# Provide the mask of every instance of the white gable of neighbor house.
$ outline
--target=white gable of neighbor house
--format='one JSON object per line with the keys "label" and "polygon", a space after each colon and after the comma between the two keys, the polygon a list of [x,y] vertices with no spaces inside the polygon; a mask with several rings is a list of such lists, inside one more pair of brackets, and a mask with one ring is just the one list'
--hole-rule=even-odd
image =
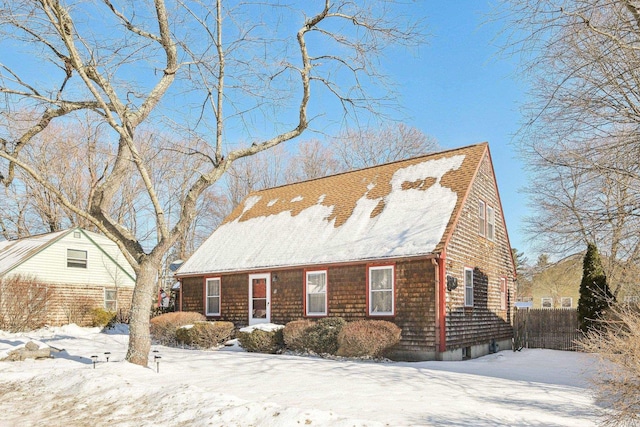
{"label": "white gable of neighbor house", "polygon": [[[19,274],[34,277],[45,283],[65,284],[116,286],[131,287],[135,286],[135,274],[116,245],[109,239],[99,234],[84,230],[80,232],[59,232],[21,240],[0,246],[0,266],[8,266],[12,260],[14,265],[17,259],[10,259],[6,256],[2,259],[2,247],[7,252],[12,251],[12,244],[16,246],[21,245],[22,251],[14,250],[14,257],[21,256],[20,263],[7,271],[1,270],[0,274],[10,276]],[[87,268],[67,267],[67,249],[73,249],[87,252]],[[38,243],[42,247],[34,254],[25,259],[25,249],[38,249]],[[65,235],[58,240],[54,240],[61,235]]]}
{"label": "white gable of neighbor house", "polygon": [[[450,189],[442,186],[440,181],[444,174],[461,166],[465,156],[458,155],[447,158],[432,159],[397,170],[392,177],[390,193],[381,198],[369,198],[368,194],[376,185],[375,181],[368,184],[368,190],[357,202],[350,217],[337,228],[332,214],[334,207],[322,204],[324,197],[294,216],[290,211],[283,211],[277,214],[242,220],[242,216],[219,227],[178,271],[178,275],[249,270],[282,266],[290,266],[380,259],[430,254],[441,240],[456,204],[457,194]],[[427,189],[402,189],[402,183],[422,180],[435,177],[436,182]],[[246,198],[244,212],[250,210],[259,200],[259,195]],[[371,215],[382,200],[385,208],[378,215]]]}

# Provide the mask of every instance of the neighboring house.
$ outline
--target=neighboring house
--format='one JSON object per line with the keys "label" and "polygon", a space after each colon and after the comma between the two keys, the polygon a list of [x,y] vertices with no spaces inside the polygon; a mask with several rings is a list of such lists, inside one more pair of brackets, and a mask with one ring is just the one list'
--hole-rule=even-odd
{"label": "neighboring house", "polygon": [[531,300],[533,304],[533,308],[557,308],[576,309],[579,298],[579,290],[582,274],[582,266],[584,254],[574,254],[548,266],[533,275],[531,287]]}
{"label": "neighboring house", "polygon": [[[16,240],[0,241],[0,279],[8,279],[19,275],[24,278],[32,278],[40,284],[46,286],[48,295],[46,321],[49,325],[59,325],[71,322],[80,323],[87,321],[89,308],[99,307],[112,311],[129,309],[135,280],[135,274],[114,242],[102,235],[79,228],[73,228],[63,231],[33,236]],[[6,302],[7,295],[2,295]]]}
{"label": "neighboring house", "polygon": [[340,316],[347,320],[368,319],[389,320],[402,328],[402,340],[393,350],[393,358],[409,360],[453,360],[480,356],[492,350],[510,348],[512,335],[510,306],[515,299],[515,270],[488,145],[483,143],[472,146],[251,193],[179,269],[176,276],[181,282],[180,310],[201,312],[209,318],[233,321],[237,326],[267,322],[283,324],[296,319]]}
{"label": "neighboring house", "polygon": [[[527,297],[532,303],[532,308],[554,308],[577,309],[580,293],[580,285],[582,280],[584,251],[566,257],[554,263],[535,267],[538,271],[532,275],[530,293]],[[614,278],[608,277],[608,284],[614,290],[618,289],[617,300],[621,302],[636,302],[640,300],[637,281],[640,274],[640,270],[635,263],[619,264]],[[602,261],[606,266],[609,261],[608,257],[601,255]]]}

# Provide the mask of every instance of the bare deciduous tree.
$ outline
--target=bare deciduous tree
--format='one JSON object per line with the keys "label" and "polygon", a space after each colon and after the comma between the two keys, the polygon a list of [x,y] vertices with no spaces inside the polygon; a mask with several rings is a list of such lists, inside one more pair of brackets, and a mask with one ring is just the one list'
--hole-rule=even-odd
{"label": "bare deciduous tree", "polygon": [[298,152],[290,161],[286,173],[286,178],[287,182],[295,182],[323,177],[334,174],[340,171],[337,160],[332,150],[319,140],[315,139],[311,139],[300,143],[298,147]]}
{"label": "bare deciduous tree", "polygon": [[[3,95],[2,121],[14,122],[14,116],[27,113],[32,117],[12,132],[0,126],[0,168],[5,186],[12,183],[18,170],[47,191],[64,209],[96,227],[119,246],[136,273],[130,323],[130,339],[126,360],[146,366],[150,347],[149,320],[158,272],[166,254],[190,228],[204,193],[238,160],[262,152],[301,135],[310,127],[309,106],[315,91],[328,91],[337,100],[345,116],[376,112],[393,96],[377,87],[373,98],[367,89],[382,76],[376,68],[379,53],[387,46],[420,42],[420,35],[411,21],[397,13],[392,1],[381,0],[361,6],[350,0],[299,3],[292,6],[227,1],[166,3],[162,0],[147,2],[107,0],[78,4],[61,0],[40,0],[33,2],[0,2],[0,47],[13,53],[3,56],[0,66],[0,91]],[[105,134],[105,169],[92,180],[89,198],[81,203],[68,197],[25,153],[42,131],[56,122],[63,126],[79,115],[98,121]],[[142,141],[152,135],[158,138],[158,148],[173,155],[174,167],[187,172],[183,190],[164,198],[163,170],[156,168]],[[128,200],[133,185],[139,185],[133,203]]]}
{"label": "bare deciduous tree", "polygon": [[637,47],[640,40],[640,5],[631,0],[536,0],[518,1],[504,0],[500,19],[506,19],[506,47],[509,52],[517,52],[522,62],[523,74],[531,84],[530,102],[524,106],[525,122],[518,137],[534,178],[529,188],[535,215],[530,221],[529,230],[544,247],[554,247],[564,255],[583,247],[589,242],[596,242],[609,262],[605,269],[614,289],[621,289],[629,267],[637,262],[640,255],[639,210],[637,202],[640,193],[639,152],[637,130],[640,123],[640,52]]}
{"label": "bare deciduous tree", "polygon": [[388,125],[381,129],[372,128],[366,129],[348,129],[332,140],[330,146],[339,164],[338,168],[343,171],[358,169],[413,157],[436,151],[439,149],[437,141],[415,128],[406,125],[402,123]]}

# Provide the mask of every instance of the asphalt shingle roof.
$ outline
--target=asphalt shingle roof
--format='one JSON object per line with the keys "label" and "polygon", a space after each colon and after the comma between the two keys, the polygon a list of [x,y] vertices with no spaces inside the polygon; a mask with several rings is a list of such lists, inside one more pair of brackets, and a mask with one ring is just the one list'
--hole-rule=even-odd
{"label": "asphalt shingle roof", "polygon": [[254,192],[229,215],[223,223],[183,265],[176,273],[180,276],[305,265],[323,264],[426,255],[440,250],[453,226],[459,210],[488,146],[482,143],[474,145],[326,177]]}

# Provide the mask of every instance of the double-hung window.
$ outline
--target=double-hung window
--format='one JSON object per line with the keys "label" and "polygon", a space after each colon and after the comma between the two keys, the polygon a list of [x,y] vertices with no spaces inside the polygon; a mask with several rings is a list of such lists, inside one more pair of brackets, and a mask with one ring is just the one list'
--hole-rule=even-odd
{"label": "double-hung window", "polygon": [[500,279],[500,309],[502,310],[506,310],[507,308],[508,301],[508,296],[507,279],[503,277],[503,278]]}
{"label": "double-hung window", "polygon": [[374,316],[385,316],[394,315],[394,301],[395,281],[394,266],[376,266],[369,268],[369,278],[368,282],[369,294],[369,315]]}
{"label": "double-hung window", "polygon": [[67,267],[76,268],[87,268],[87,251],[72,249],[67,249]]}
{"label": "double-hung window", "polygon": [[479,221],[478,226],[478,234],[482,236],[486,236],[486,206],[484,201],[480,200],[478,206],[478,217]]}
{"label": "double-hung window", "polygon": [[327,315],[327,273],[326,269],[321,271],[306,271],[306,315],[311,316],[322,316]]}
{"label": "double-hung window", "polygon": [[221,293],[220,278],[211,278],[206,280],[206,315],[211,316],[216,316],[220,315],[220,297]]}
{"label": "double-hung window", "polygon": [[105,289],[104,292],[104,306],[105,310],[109,311],[114,312],[117,310],[117,291],[114,289]]}
{"label": "double-hung window", "polygon": [[464,296],[464,301],[465,307],[473,307],[474,303],[474,296],[473,291],[474,293],[473,278],[473,269],[469,268],[464,268],[464,289],[465,293]]}
{"label": "double-hung window", "polygon": [[495,234],[495,211],[493,207],[487,206],[487,227],[486,231],[487,235],[486,234],[487,239],[492,240],[494,240]]}

